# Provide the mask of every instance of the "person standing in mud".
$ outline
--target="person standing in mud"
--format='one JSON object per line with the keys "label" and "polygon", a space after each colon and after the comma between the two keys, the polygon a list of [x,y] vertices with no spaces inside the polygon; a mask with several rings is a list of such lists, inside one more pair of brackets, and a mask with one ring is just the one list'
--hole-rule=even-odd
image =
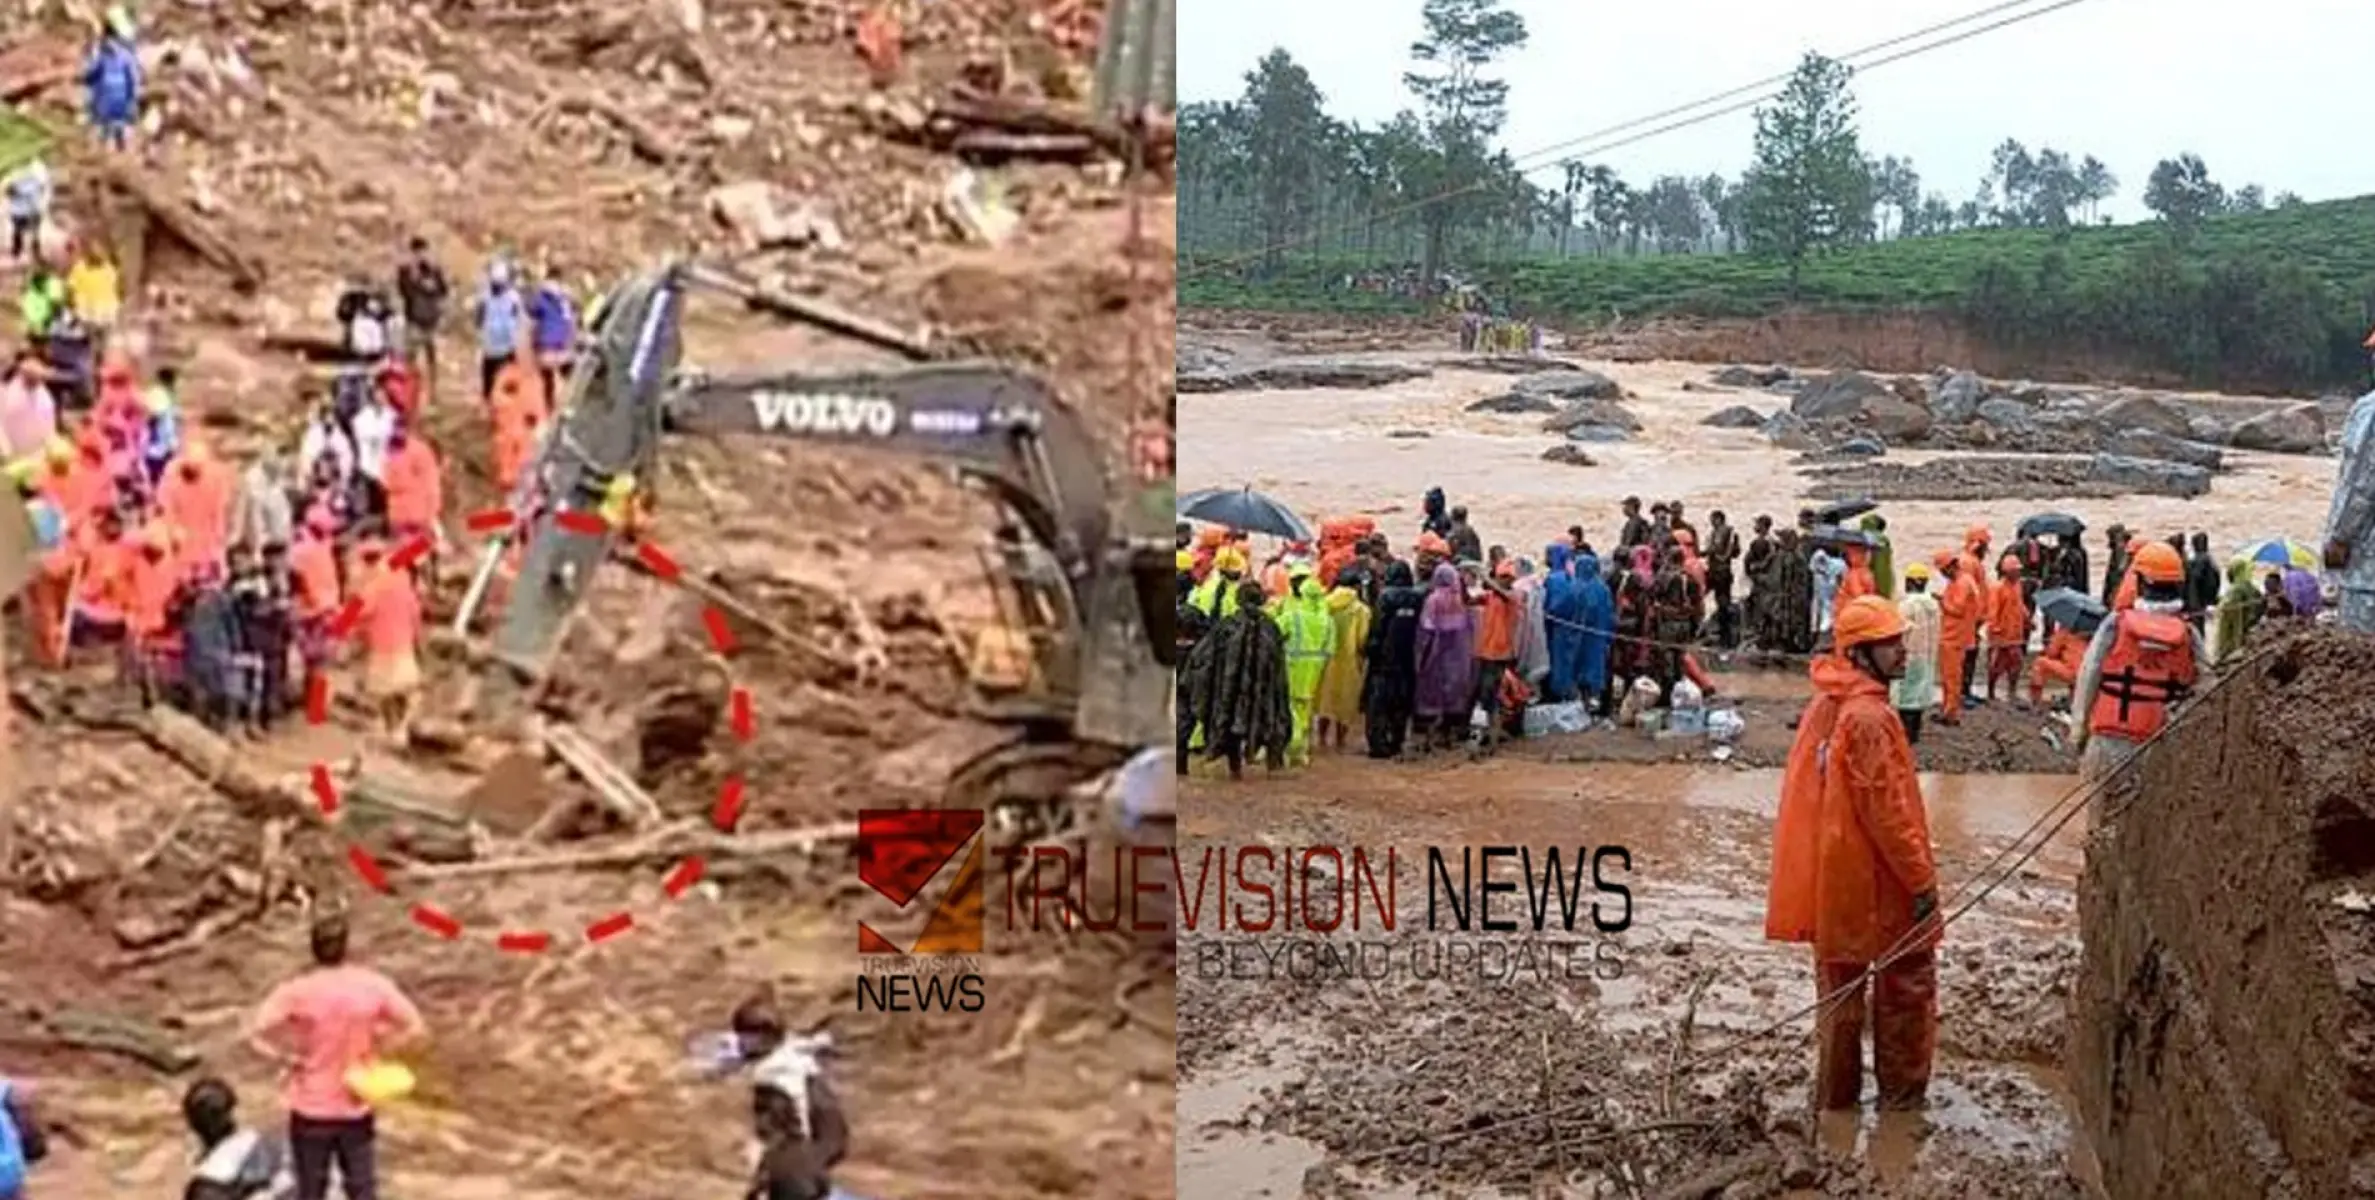
{"label": "person standing in mud", "polygon": [[2186,559],[2186,584],[2189,619],[2197,633],[2206,632],[2209,614],[2217,608],[2225,582],[2219,567],[2210,554],[2208,534],[2198,531],[2191,536],[2191,553]]}
{"label": "person standing in mud", "polygon": [[2139,548],[2134,565],[2138,588],[2134,606],[2106,617],[2085,652],[2072,693],[2071,710],[2077,721],[2074,742],[2080,753],[2080,778],[2095,787],[2090,803],[2096,820],[2103,816],[2106,798],[2102,788],[2141,746],[2161,732],[2175,706],[2194,689],[2207,658],[2201,635],[2184,622],[2184,574],[2182,560],[2167,545],[2155,543]]}
{"label": "person standing in mud", "polygon": [[1423,737],[1422,748],[1430,752],[1451,745],[1469,718],[1476,682],[1476,618],[1468,603],[1458,570],[1446,562],[1434,566],[1415,638],[1416,680],[1414,715]]}
{"label": "person standing in mud", "polygon": [[2106,530],[2107,553],[2100,593],[2101,602],[2108,607],[2114,607],[2131,566],[2132,556],[2129,548],[2130,534],[2124,525],[2115,523]]}
{"label": "person standing in mud", "polygon": [[1636,496],[1628,496],[1621,503],[1623,520],[1617,542],[1616,562],[1619,566],[1629,561],[1630,552],[1634,547],[1645,545],[1649,542],[1651,534],[1651,523],[1641,513],[1641,500]]}
{"label": "person standing in mud", "polygon": [[1237,583],[1237,603],[1199,644],[1184,669],[1191,675],[1188,695],[1207,758],[1225,758],[1232,779],[1241,779],[1248,758],[1260,761],[1271,770],[1283,770],[1294,724],[1289,700],[1284,637],[1277,622],[1265,611],[1261,585],[1250,580]]}
{"label": "person standing in mud", "polygon": [[1774,637],[1765,647],[1782,654],[1806,655],[1815,647],[1813,617],[1815,582],[1809,554],[1810,545],[1801,541],[1799,530],[1782,530],[1778,537],[1772,570],[1774,582],[1767,615]]}
{"label": "person standing in mud", "polygon": [[1702,605],[1694,583],[1685,571],[1684,552],[1678,547],[1667,551],[1652,588],[1652,633],[1656,644],[1652,648],[1653,671],[1665,703],[1670,705],[1675,686],[1683,677],[1683,656],[1696,635],[1701,621]]}
{"label": "person standing in mud", "polygon": [[1433,486],[1425,492],[1422,505],[1422,534],[1431,534],[1439,538],[1448,538],[1452,525],[1447,506],[1448,502],[1444,490],[1439,486]]}
{"label": "person standing in mud", "polygon": [[1416,640],[1425,592],[1417,587],[1411,565],[1396,560],[1385,568],[1384,585],[1377,600],[1364,653],[1368,666],[1363,698],[1364,723],[1369,756],[1380,760],[1401,757],[1411,721],[1417,680]]}
{"label": "person standing in mud", "polygon": [[1725,512],[1718,510],[1711,513],[1705,552],[1707,586],[1714,603],[1713,618],[1717,645],[1728,650],[1738,645],[1739,622],[1733,596],[1734,562],[1740,556],[1740,545],[1736,530],[1730,527]]}
{"label": "person standing in mud", "polygon": [[1698,541],[1699,531],[1684,515],[1684,506],[1679,500],[1667,503],[1667,528],[1678,535],[1687,534],[1695,545]]}
{"label": "person standing in mud", "polygon": [[1891,703],[1905,726],[1909,743],[1918,744],[1925,714],[1930,707],[1939,702],[1939,652],[1942,615],[1937,599],[1927,593],[1931,574],[1928,565],[1917,562],[1909,565],[1904,572],[1903,595],[1896,603],[1905,627],[1906,664],[1903,673],[1890,684]]}
{"label": "person standing in mud", "polygon": [[1442,535],[1450,547],[1452,558],[1457,562],[1483,561],[1485,555],[1480,536],[1469,521],[1468,510],[1463,506],[1451,508],[1449,530]]}
{"label": "person standing in mud", "polygon": [[333,1162],[348,1200],[376,1200],[378,1193],[374,1112],[347,1086],[348,1073],[375,1060],[381,1051],[417,1041],[426,1030],[419,1011],[390,978],[378,971],[348,962],[349,930],[344,915],[328,914],[315,919],[310,936],[314,969],[276,988],[267,998],[247,1033],[250,1046],[282,1067],[297,1200],[327,1200]]}
{"label": "person standing in mud", "polygon": [[1771,570],[1776,551],[1771,516],[1760,514],[1753,518],[1752,535],[1746,546],[1741,569],[1749,584],[1749,591],[1744,601],[1742,617],[1750,638],[1754,640],[1766,631],[1764,611],[1769,606],[1772,585]]}
{"label": "person standing in mud", "polygon": [[1858,1109],[1863,1083],[1862,1032],[1869,1016],[1881,1108],[1916,1111],[1924,1106],[1938,1038],[1936,948],[1940,935],[1935,858],[1909,736],[1891,703],[1890,686],[1906,673],[1906,628],[1895,604],[1874,594],[1843,607],[1835,628],[1834,651],[1813,664],[1816,695],[1803,714],[1787,762],[1776,823],[1766,918],[1767,939],[1813,945],[1817,996],[1827,1001],[1819,1019],[1814,1103],[1823,1113]]}

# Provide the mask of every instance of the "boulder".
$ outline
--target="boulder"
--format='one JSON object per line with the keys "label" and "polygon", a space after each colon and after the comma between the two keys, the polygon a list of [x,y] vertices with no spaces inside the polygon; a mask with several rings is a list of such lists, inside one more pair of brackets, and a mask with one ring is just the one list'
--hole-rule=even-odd
{"label": "boulder", "polygon": [[1856,371],[1841,371],[1812,381],[1792,399],[1790,410],[1804,420],[1845,420],[1860,424],[1892,442],[1917,441],[1929,433],[1933,417],[1927,408],[1904,398],[1888,386]]}
{"label": "boulder", "polygon": [[1432,375],[1430,367],[1399,363],[1350,362],[1324,359],[1274,361],[1244,366],[1230,366],[1201,371],[1183,371],[1176,375],[1176,391],[1189,394],[1255,390],[1319,389],[1364,389],[1388,386]]}
{"label": "boulder", "polygon": [[1712,376],[1714,382],[1730,387],[1769,387],[1792,378],[1793,374],[1788,367],[1776,366],[1757,368],[1736,365],[1723,368]]}
{"label": "boulder", "polygon": [[1638,419],[1621,405],[1611,400],[1597,399],[1578,399],[1569,403],[1557,413],[1545,419],[1542,426],[1545,431],[1564,433],[1583,426],[1598,426],[1614,428],[1628,434],[1639,431],[1642,427]]}
{"label": "boulder", "polygon": [[2230,426],[2215,416],[2195,416],[2189,423],[2189,436],[2191,440],[2217,445],[2224,445],[2232,432]]}
{"label": "boulder", "polygon": [[1542,373],[1580,371],[1575,365],[1562,359],[1518,354],[1495,354],[1454,358],[1438,361],[1439,369],[1462,370],[1507,375],[1528,376]]}
{"label": "boulder", "polygon": [[2181,463],[2214,471],[2221,469],[2223,453],[2220,447],[2181,438],[2174,438],[2143,429],[2128,429],[2113,433],[2102,443],[2104,452],[2114,455]]}
{"label": "boulder", "polygon": [[1611,400],[1621,398],[1623,389],[1613,380],[1596,372],[1580,369],[1561,369],[1533,375],[1520,379],[1512,388],[1517,393],[1560,400],[1604,399]]}
{"label": "boulder", "polygon": [[2230,435],[2229,443],[2237,448],[2291,454],[2319,453],[2325,448],[2326,432],[2322,408],[2313,403],[2303,403],[2250,418],[2236,425]]}
{"label": "boulder", "polygon": [[1788,410],[1782,410],[1769,417],[1757,432],[1776,448],[1803,451],[1816,449],[1820,444],[1804,420]]}
{"label": "boulder", "polygon": [[1945,379],[1937,388],[1931,400],[1932,415],[1937,422],[1947,424],[1964,424],[1976,418],[1981,404],[1988,399],[1987,385],[1975,373],[1960,371]]}
{"label": "boulder", "polygon": [[2183,498],[2193,498],[2207,493],[2211,486],[2211,473],[2204,468],[2180,463],[2111,454],[2098,454],[2090,463],[2086,478],[2090,482],[2114,486],[2125,491]]}
{"label": "boulder", "polygon": [[2172,438],[2188,438],[2191,432],[2189,415],[2158,397],[2146,395],[2132,395],[2118,399],[2095,414],[2095,419],[2107,432],[2140,429]]}
{"label": "boulder", "polygon": [[1575,425],[1564,430],[1564,435],[1570,442],[1603,443],[1625,442],[1633,437],[1632,431],[1613,425],[1586,423]]}
{"label": "boulder", "polygon": [[2008,397],[1991,397],[1982,401],[1975,410],[1974,415],[1977,420],[1987,425],[2009,430],[2030,429],[2035,423],[2034,413],[2026,406]]}
{"label": "boulder", "polygon": [[1535,414],[1559,412],[1562,407],[1561,402],[1550,397],[1511,391],[1479,400],[1467,406],[1465,411],[1504,414]]}
{"label": "boulder", "polygon": [[1588,467],[1597,465],[1596,461],[1581,447],[1572,443],[1562,443],[1549,448],[1540,457],[1545,461],[1567,465]]}
{"label": "boulder", "polygon": [[1858,458],[1873,458],[1885,455],[1887,446],[1879,440],[1869,437],[1855,437],[1830,448],[1830,454]]}
{"label": "boulder", "polygon": [[1762,426],[1767,418],[1750,407],[1743,405],[1734,405],[1703,418],[1701,424],[1717,428],[1740,429],[1753,429]]}

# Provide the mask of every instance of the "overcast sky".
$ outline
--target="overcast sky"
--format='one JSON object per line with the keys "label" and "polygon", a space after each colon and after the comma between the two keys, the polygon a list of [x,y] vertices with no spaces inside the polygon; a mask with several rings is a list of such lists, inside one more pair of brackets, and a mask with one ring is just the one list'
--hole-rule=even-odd
{"label": "overcast sky", "polygon": [[[2123,220],[2142,216],[2140,190],[2155,161],[2186,149],[2202,155],[2214,178],[2231,188],[2250,183],[2316,200],[2375,193],[2375,153],[2356,145],[2354,108],[2375,42],[2375,6],[2346,0],[2089,0],[1860,74],[1854,83],[1866,153],[1910,156],[1927,189],[1959,202],[1970,197],[1994,146],[2008,136],[2105,160],[2123,188],[2107,212]],[[1838,55],[1989,6],[1989,0],[1662,0],[1648,4],[1587,3],[1582,0],[1507,0],[1527,21],[1531,41],[1499,69],[1512,88],[1504,144],[1529,167],[1588,148],[1552,146],[1786,71],[1805,50]],[[1374,124],[1411,103],[1399,80],[1421,26],[1419,0],[1196,0],[1179,5],[1181,93],[1189,101],[1234,98],[1255,61],[1280,45],[1309,70],[1335,116]],[[1737,173],[1749,158],[1753,118],[1744,111],[1593,156],[1637,182],[1665,174]],[[1555,186],[1557,173],[1533,173],[1537,186]]]}

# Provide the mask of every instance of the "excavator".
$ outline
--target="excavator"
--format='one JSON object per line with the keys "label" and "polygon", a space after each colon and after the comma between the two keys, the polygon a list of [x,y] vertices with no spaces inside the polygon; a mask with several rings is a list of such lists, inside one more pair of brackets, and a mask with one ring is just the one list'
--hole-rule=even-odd
{"label": "excavator", "polygon": [[[1007,736],[954,770],[944,802],[988,811],[997,825],[1025,839],[1066,833],[1079,825],[1071,798],[1077,785],[1106,773],[1141,750],[1170,742],[1176,650],[1170,477],[1113,480],[1090,428],[1044,382],[1005,364],[933,361],[931,345],[907,333],[695,263],[676,261],[629,279],[609,293],[591,315],[589,337],[540,456],[511,501],[525,549],[492,640],[493,656],[521,686],[545,677],[568,623],[600,567],[612,557],[619,530],[568,516],[601,511],[622,487],[647,486],[671,437],[777,439],[944,463],[998,510],[1000,535],[980,556],[1005,623],[1027,634],[1033,681],[1018,694],[974,696],[976,715],[1001,727]],[[719,296],[894,353],[908,365],[869,372],[716,374],[682,363],[683,311],[699,295]],[[488,549],[456,622],[466,630],[504,553],[501,543]]]}

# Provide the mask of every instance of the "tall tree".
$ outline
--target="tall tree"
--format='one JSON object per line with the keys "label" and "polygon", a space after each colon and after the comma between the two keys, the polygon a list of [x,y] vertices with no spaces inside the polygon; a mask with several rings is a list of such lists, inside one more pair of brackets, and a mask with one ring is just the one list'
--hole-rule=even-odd
{"label": "tall tree", "polygon": [[2179,231],[2188,230],[2202,219],[2221,210],[2225,204],[2225,190],[2212,179],[2203,160],[2198,155],[2189,152],[2158,162],[2148,180],[2144,196],[2146,207]]}
{"label": "tall tree", "polygon": [[1492,205],[1474,187],[1492,163],[1489,145],[1505,124],[1508,84],[1485,74],[1499,58],[1524,46],[1529,35],[1523,17],[1499,7],[1499,0],[1423,0],[1422,17],[1425,35],[1410,47],[1416,67],[1403,75],[1404,86],[1418,99],[1423,114],[1429,160],[1424,165],[1425,196],[1420,212],[1424,235],[1423,271],[1428,281],[1435,279],[1445,260],[1452,231]]}
{"label": "tall tree", "polygon": [[2079,196],[2085,207],[2087,218],[2090,222],[2100,217],[2100,205],[2117,195],[2119,181],[2108,166],[2092,155],[2086,155],[2078,167]]}
{"label": "tall tree", "polygon": [[1754,162],[1744,183],[1743,227],[1752,249],[1780,257],[1787,263],[1790,296],[1798,296],[1805,259],[1814,251],[1852,241],[1869,221],[1869,209],[1855,211],[1860,200],[1868,205],[1869,180],[1855,125],[1856,107],[1848,88],[1853,72],[1843,63],[1809,53],[1775,102],[1757,108]]}
{"label": "tall tree", "polygon": [[1578,208],[1577,198],[1584,192],[1587,185],[1587,167],[1582,161],[1569,159],[1560,163],[1562,174],[1561,188],[1562,208],[1562,219],[1558,235],[1558,254],[1563,258],[1567,255],[1569,236],[1576,223]]}
{"label": "tall tree", "polygon": [[1274,268],[1285,248],[1299,238],[1314,217],[1330,167],[1326,157],[1330,122],[1324,112],[1324,100],[1308,73],[1281,47],[1268,53],[1245,78],[1246,88],[1239,104],[1249,117],[1247,170],[1255,190],[1264,269]]}
{"label": "tall tree", "polygon": [[2231,196],[2226,211],[2238,213],[2255,213],[2263,211],[2268,207],[2265,191],[2260,185],[2252,184],[2237,189]]}

